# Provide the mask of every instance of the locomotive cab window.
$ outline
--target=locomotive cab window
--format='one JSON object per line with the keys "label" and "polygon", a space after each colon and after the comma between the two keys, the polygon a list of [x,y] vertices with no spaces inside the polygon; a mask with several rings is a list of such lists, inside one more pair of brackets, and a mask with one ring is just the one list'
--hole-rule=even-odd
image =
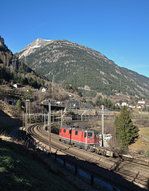
{"label": "locomotive cab window", "polygon": [[92,132],[88,132],[88,137],[92,137],[93,135],[93,133]]}
{"label": "locomotive cab window", "polygon": [[71,134],[71,132],[73,131],[69,130],[69,134]]}
{"label": "locomotive cab window", "polygon": [[66,133],[66,129],[64,129],[64,133]]}
{"label": "locomotive cab window", "polygon": [[78,131],[75,131],[75,135],[78,135]]}

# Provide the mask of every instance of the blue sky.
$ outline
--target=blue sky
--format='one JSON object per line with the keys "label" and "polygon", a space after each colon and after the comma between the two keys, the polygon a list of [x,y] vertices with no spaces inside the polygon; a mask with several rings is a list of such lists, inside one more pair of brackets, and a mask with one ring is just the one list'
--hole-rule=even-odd
{"label": "blue sky", "polygon": [[149,77],[149,0],[23,0],[0,0],[0,34],[5,40],[5,42],[9,49],[14,53],[20,51],[27,45],[38,38],[49,39],[65,39],[94,49],[100,52],[112,60],[118,65],[132,70]]}

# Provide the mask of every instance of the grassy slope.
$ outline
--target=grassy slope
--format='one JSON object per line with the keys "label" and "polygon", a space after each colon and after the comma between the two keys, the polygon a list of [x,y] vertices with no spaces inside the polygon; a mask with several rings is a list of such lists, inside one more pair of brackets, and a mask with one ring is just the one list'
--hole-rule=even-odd
{"label": "grassy slope", "polygon": [[60,190],[67,191],[71,190],[75,190],[71,185],[66,182],[63,178],[56,175],[52,173],[47,169],[43,165],[30,155],[29,156],[28,152],[22,151],[22,146],[18,145],[17,144],[3,141],[0,141],[0,188],[3,188],[3,191],[8,190],[13,190],[17,191],[24,190],[28,191],[29,190],[34,190],[39,191],[37,190],[47,191],[51,190],[53,191]]}
{"label": "grassy slope", "polygon": [[145,154],[149,149],[149,142],[145,141],[142,137],[143,135],[144,138],[148,138],[149,140],[149,127],[144,127],[146,128],[140,128],[139,130],[139,134],[140,136],[137,141],[133,144],[128,147],[131,149],[137,151],[143,151]]}
{"label": "grassy slope", "polygon": [[[12,142],[8,142],[0,140],[0,191],[2,187],[4,191],[8,190],[11,191],[18,191],[23,190],[28,191],[33,190],[40,191],[38,190],[47,191],[53,190],[52,191],[60,190],[64,191],[75,190],[70,184],[68,184],[66,180],[65,180],[61,177],[56,175],[51,172],[37,160],[31,156],[28,152],[23,150],[22,146],[16,144]],[[17,128],[21,125],[21,122],[17,120],[12,118],[0,110],[0,133],[7,135],[12,131]]]}
{"label": "grassy slope", "polygon": [[140,151],[146,153],[149,151],[149,142],[148,142],[145,140],[143,139],[145,138],[149,139],[149,115],[147,114],[137,114],[139,115],[134,115],[134,119],[135,117],[139,120],[135,121],[137,120],[134,120],[134,124],[139,128],[139,137],[137,141],[128,147],[131,149],[136,151]]}

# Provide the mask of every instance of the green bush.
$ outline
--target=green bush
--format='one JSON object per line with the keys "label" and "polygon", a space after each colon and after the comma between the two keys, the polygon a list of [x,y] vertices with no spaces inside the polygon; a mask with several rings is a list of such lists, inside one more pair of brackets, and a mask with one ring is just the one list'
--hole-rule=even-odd
{"label": "green bush", "polygon": [[148,149],[145,154],[148,158],[149,156],[149,149]]}
{"label": "green bush", "polygon": [[16,107],[17,109],[21,109],[21,100],[18,100],[16,104]]}

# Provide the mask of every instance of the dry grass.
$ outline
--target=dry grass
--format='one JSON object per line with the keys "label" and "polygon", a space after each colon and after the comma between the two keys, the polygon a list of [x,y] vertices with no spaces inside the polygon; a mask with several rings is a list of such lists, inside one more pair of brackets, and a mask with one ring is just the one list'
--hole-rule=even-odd
{"label": "dry grass", "polygon": [[139,134],[147,138],[149,138],[149,127],[144,127],[146,128],[140,128]]}
{"label": "dry grass", "polygon": [[133,144],[129,146],[129,149],[137,151],[141,151],[145,153],[149,150],[149,141],[147,141],[143,138],[148,138],[149,140],[149,114],[147,113],[138,113],[133,114],[134,121],[133,119],[135,125],[138,127],[139,131],[139,137],[137,141]]}
{"label": "dry grass", "polygon": [[149,141],[146,141],[142,138],[148,138],[149,140],[149,127],[144,127],[146,128],[140,128],[139,130],[139,134],[140,136],[137,141],[133,144],[129,146],[129,149],[137,151],[143,151],[145,154],[149,149]]}
{"label": "dry grass", "polygon": [[148,151],[149,147],[149,142],[144,141],[142,138],[140,138],[136,141],[137,142],[129,146],[129,149],[136,151],[140,152],[138,151],[140,151],[144,153],[146,153]]}

